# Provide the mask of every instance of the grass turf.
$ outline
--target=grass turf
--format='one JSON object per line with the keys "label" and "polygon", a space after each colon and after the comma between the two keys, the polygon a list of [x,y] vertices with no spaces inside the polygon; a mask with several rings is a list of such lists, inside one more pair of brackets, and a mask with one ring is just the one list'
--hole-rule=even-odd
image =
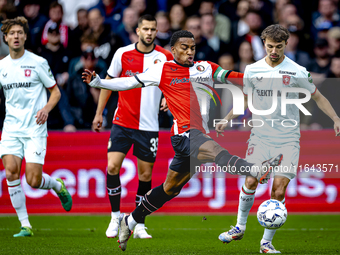
{"label": "grass turf", "polygon": [[[131,238],[128,243],[128,247],[124,254],[246,254],[259,254],[259,243],[263,234],[263,229],[257,222],[256,216],[252,215],[248,218],[247,230],[243,240],[225,244],[221,243],[218,239],[219,234],[229,229],[230,225],[235,224],[237,216],[206,215],[206,220],[203,220],[203,216],[168,216],[154,215],[147,218],[148,231],[154,239],[143,240]],[[109,216],[30,216],[30,221],[33,226],[34,237],[12,238],[13,234],[19,232],[20,226],[16,216],[0,216],[0,254],[36,254],[119,254],[123,252],[118,248],[117,239],[106,238],[105,232],[110,220]],[[338,239],[340,235],[340,215],[288,215],[288,222],[276,233],[273,243],[283,254],[340,254],[340,247]]]}

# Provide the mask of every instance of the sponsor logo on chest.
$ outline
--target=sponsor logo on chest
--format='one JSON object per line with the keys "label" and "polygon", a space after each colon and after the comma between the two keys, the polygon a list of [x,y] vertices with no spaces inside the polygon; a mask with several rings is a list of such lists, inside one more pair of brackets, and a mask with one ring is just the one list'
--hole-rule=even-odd
{"label": "sponsor logo on chest", "polygon": [[188,79],[186,78],[179,79],[177,78],[173,78],[171,82],[170,81],[170,86],[172,85],[176,85],[182,83],[189,83],[190,81],[189,77]]}

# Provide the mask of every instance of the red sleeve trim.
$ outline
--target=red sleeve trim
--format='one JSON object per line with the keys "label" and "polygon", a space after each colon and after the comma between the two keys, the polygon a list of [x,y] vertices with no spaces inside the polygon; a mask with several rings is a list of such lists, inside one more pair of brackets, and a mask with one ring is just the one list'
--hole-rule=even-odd
{"label": "red sleeve trim", "polygon": [[48,88],[49,89],[51,89],[57,85],[57,83],[54,84],[54,85]]}
{"label": "red sleeve trim", "polygon": [[314,93],[310,94],[313,95],[316,93],[317,89],[316,87]]}

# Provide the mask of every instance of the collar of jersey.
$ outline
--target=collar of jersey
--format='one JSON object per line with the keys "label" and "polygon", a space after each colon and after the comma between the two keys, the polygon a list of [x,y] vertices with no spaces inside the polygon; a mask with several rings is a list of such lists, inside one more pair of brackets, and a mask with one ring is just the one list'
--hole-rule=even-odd
{"label": "collar of jersey", "polygon": [[137,45],[138,41],[136,44],[135,42],[135,47],[136,51],[137,51],[140,53],[145,54],[149,54],[150,53],[155,49],[156,45],[154,43],[153,49],[151,51],[147,52],[143,52],[139,50],[138,51]]}
{"label": "collar of jersey", "polygon": [[185,67],[190,67],[194,66],[194,62],[192,65],[182,64],[181,64],[174,59],[174,62],[179,65]]}

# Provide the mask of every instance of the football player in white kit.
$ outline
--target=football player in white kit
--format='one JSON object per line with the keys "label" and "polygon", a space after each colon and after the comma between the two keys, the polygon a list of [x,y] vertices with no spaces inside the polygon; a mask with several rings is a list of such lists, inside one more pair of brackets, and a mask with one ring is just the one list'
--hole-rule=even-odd
{"label": "football player in white kit", "polygon": [[[245,95],[245,109],[248,107],[247,96],[251,96],[254,108],[258,110],[266,110],[270,109],[273,103],[273,99],[277,98],[277,109],[271,114],[266,116],[253,114],[252,118],[253,126],[248,144],[248,148],[246,154],[246,160],[253,163],[269,158],[279,150],[283,155],[283,160],[281,166],[274,173],[274,179],[271,194],[271,198],[285,203],[285,191],[290,180],[296,176],[300,147],[299,143],[300,135],[300,131],[299,108],[293,104],[287,104],[286,109],[286,115],[281,114],[281,92],[285,88],[303,88],[308,90],[320,109],[334,121],[334,127],[336,136],[340,136],[340,120],[333,108],[327,99],[317,90],[309,73],[304,67],[300,66],[283,54],[289,37],[289,33],[287,29],[279,25],[271,25],[263,31],[261,37],[264,43],[267,54],[267,56],[253,64],[247,66],[244,75],[244,86],[243,91]],[[254,202],[255,192],[259,181],[248,175],[240,192],[237,224],[228,231],[220,234],[219,239],[225,243],[242,239],[245,232],[247,219],[250,210]],[[263,237],[260,244],[260,253],[279,253],[271,243],[276,230],[270,229],[265,229]],[[224,119],[228,121],[223,121],[216,125],[216,132],[221,133],[226,127],[228,122],[239,115],[233,115],[232,109]],[[298,92],[289,92],[286,99],[299,99]],[[247,94],[251,88],[251,95]]]}
{"label": "football player in white kit", "polygon": [[[20,181],[20,173],[23,157],[25,157],[26,163],[25,173],[27,182],[31,187],[39,189],[53,189],[57,194],[61,201],[62,205],[66,211],[71,210],[72,204],[72,199],[63,182],[61,179],[54,179],[42,172],[46,152],[47,136],[47,120],[49,112],[53,109],[60,99],[60,92],[49,66],[45,59],[25,50],[24,45],[27,38],[28,28],[27,20],[23,17],[19,17],[12,19],[8,19],[2,22],[1,30],[4,35],[3,40],[9,47],[10,54],[0,61],[0,85],[3,89],[6,100],[6,114],[2,132],[0,152],[3,164],[5,168],[9,194],[12,204],[15,209],[21,224],[21,231],[13,237],[33,236],[32,227],[28,219],[25,197]],[[47,97],[46,88],[50,91],[51,95],[47,102]]]}

